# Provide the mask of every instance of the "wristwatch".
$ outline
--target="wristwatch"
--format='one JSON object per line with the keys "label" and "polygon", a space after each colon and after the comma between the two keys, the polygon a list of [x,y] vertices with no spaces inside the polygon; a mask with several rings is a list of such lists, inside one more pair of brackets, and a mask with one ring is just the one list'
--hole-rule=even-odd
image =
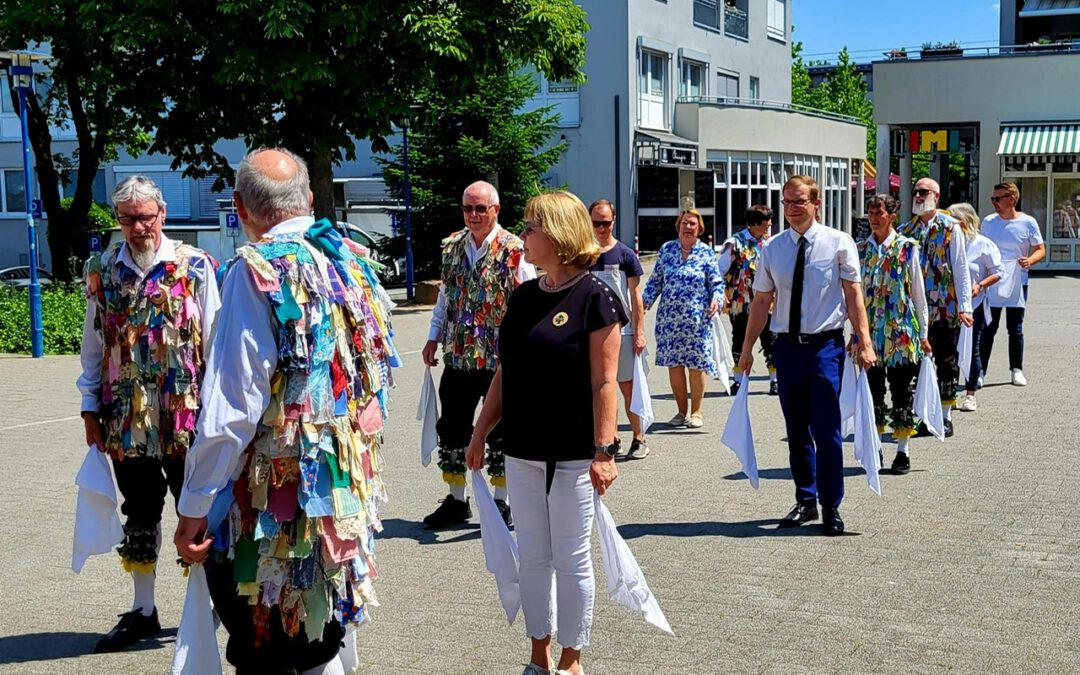
{"label": "wristwatch", "polygon": [[603,453],[610,457],[614,457],[619,447],[618,443],[610,443],[612,444],[594,446],[596,454]]}

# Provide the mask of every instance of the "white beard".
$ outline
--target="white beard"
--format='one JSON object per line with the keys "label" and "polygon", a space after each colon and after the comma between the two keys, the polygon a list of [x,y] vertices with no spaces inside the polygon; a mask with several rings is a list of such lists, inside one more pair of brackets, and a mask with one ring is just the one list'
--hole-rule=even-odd
{"label": "white beard", "polygon": [[133,260],[140,269],[147,270],[153,265],[156,257],[156,251],[151,247],[145,250],[141,250],[131,246],[130,251]]}
{"label": "white beard", "polygon": [[928,195],[921,204],[919,203],[913,203],[912,210],[913,215],[920,216],[935,211],[937,206],[935,199],[931,196]]}

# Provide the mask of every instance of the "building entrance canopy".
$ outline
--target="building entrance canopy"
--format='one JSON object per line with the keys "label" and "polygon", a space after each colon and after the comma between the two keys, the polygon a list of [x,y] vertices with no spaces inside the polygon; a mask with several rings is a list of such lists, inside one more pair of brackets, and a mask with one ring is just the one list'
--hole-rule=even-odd
{"label": "building entrance canopy", "polygon": [[1004,156],[1029,155],[1042,156],[1054,156],[1080,154],[1080,122],[1071,124],[1039,125],[1003,125],[997,154]]}

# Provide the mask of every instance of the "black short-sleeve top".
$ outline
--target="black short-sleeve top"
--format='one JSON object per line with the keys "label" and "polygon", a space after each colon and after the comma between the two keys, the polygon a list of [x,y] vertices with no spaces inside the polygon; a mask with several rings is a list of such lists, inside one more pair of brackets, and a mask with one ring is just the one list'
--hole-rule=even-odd
{"label": "black short-sleeve top", "polygon": [[499,334],[499,355],[502,372],[502,426],[506,455],[521,459],[546,462],[591,459],[595,453],[589,334],[613,323],[626,325],[628,318],[620,300],[606,283],[587,273],[584,278],[565,289],[551,293],[541,288],[539,278],[520,284],[511,296]]}

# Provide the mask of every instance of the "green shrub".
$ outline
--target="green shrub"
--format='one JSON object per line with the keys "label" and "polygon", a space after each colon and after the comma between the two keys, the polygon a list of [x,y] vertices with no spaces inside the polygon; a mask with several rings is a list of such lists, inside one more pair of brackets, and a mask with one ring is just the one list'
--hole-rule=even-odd
{"label": "green shrub", "polygon": [[[77,354],[80,350],[86,303],[84,290],[79,287],[55,284],[42,287],[43,338],[45,354]],[[31,347],[28,290],[0,286],[0,353],[30,353]]]}
{"label": "green shrub", "polygon": [[[91,204],[85,223],[79,228],[81,232],[88,234],[93,233],[104,233],[111,229],[119,227],[118,222],[109,208],[95,202]],[[73,202],[73,198],[69,197],[61,200],[61,208],[66,211],[69,210]]]}

